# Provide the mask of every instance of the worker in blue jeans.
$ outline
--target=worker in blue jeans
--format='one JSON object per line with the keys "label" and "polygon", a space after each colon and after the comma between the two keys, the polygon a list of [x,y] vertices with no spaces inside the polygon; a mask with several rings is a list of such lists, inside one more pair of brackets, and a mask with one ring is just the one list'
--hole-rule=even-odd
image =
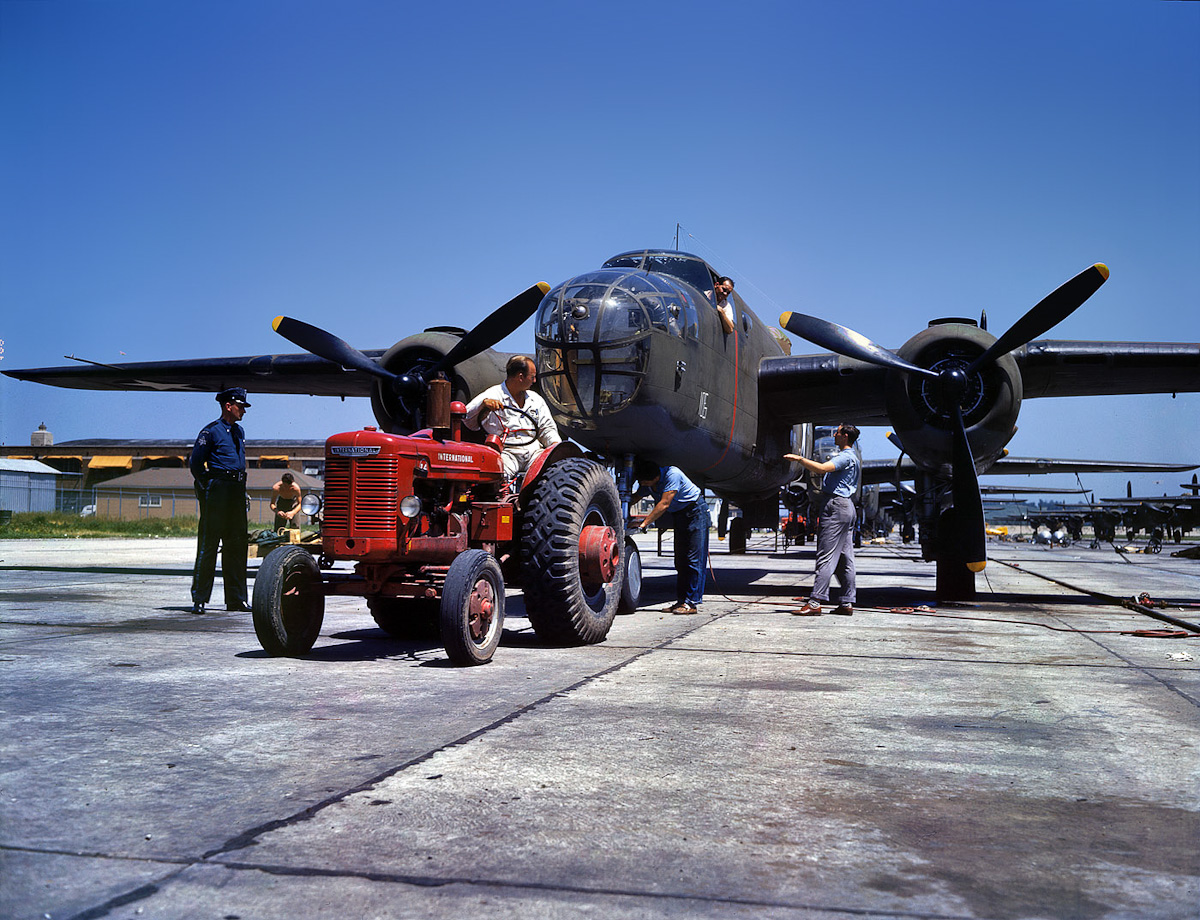
{"label": "worker in blue jeans", "polygon": [[677,602],[668,611],[674,614],[696,614],[704,593],[710,520],[708,507],[701,490],[675,466],[662,467],[650,461],[638,460],[633,471],[640,487],[632,498],[635,502],[647,493],[656,500],[656,505],[641,523],[639,530],[644,533],[656,521],[669,511],[673,515]]}

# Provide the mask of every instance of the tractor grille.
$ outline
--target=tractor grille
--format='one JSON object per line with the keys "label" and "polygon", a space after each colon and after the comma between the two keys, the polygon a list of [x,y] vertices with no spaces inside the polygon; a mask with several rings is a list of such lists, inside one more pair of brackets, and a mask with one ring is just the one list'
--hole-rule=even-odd
{"label": "tractor grille", "polygon": [[329,457],[326,461],[324,503],[324,527],[328,533],[336,535],[351,535],[364,531],[394,531],[396,525],[398,485],[398,457],[348,459]]}

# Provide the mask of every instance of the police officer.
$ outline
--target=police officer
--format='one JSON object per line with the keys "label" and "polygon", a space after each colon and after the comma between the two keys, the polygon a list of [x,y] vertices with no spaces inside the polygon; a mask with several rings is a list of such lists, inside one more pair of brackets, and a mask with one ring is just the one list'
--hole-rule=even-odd
{"label": "police officer", "polygon": [[216,399],[221,406],[221,417],[201,429],[194,445],[189,463],[194,479],[200,514],[197,553],[191,589],[192,613],[203,614],[213,587],[218,543],[222,548],[222,573],[226,608],[230,611],[247,611],[247,546],[246,469],[244,431],[239,423],[249,405],[245,388],[231,386],[217,394]]}

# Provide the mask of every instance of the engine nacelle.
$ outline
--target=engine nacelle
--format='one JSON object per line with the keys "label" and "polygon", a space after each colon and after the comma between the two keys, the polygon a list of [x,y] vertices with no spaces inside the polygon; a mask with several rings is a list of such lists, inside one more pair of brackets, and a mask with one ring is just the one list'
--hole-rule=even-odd
{"label": "engine nacelle", "polygon": [[[890,370],[886,387],[888,417],[904,448],[917,464],[931,469],[949,465],[952,460],[952,419],[938,380]],[[1023,394],[1023,383],[1018,365],[1012,355],[1004,355],[971,375],[961,407],[976,468],[996,460],[1016,432],[1015,426]],[[897,353],[908,362],[938,372],[956,368],[964,369],[996,340],[970,320],[957,318],[932,321],[928,328],[911,338]]]}
{"label": "engine nacelle", "polygon": [[[430,329],[397,342],[380,358],[380,365],[398,375],[412,374],[416,371],[426,372],[439,362],[461,339],[464,330],[446,327]],[[423,391],[409,396],[396,393],[387,381],[376,380],[371,396],[372,409],[381,430],[396,434],[409,434],[425,426],[425,395]],[[488,349],[455,365],[450,374],[452,387],[451,398],[466,403],[484,389],[502,381],[505,376],[504,367],[509,355]]]}

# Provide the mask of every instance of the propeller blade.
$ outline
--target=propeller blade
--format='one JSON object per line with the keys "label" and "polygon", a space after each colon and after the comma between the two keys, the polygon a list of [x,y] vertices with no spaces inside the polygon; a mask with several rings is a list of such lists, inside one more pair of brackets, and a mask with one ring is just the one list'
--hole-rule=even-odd
{"label": "propeller blade", "polygon": [[431,372],[431,377],[462,362],[491,347],[521,326],[536,310],[542,299],[551,287],[546,282],[538,282],[494,311],[480,323],[464,335],[460,341],[441,359]]}
{"label": "propeller blade", "polygon": [[970,365],[966,372],[968,376],[988,362],[1010,352],[1043,334],[1070,315],[1095,293],[1108,278],[1110,273],[1108,267],[1101,263],[1096,263],[1060,286],[1032,308],[1001,336],[981,355]]}
{"label": "propeller blade", "polygon": [[395,380],[396,376],[343,340],[322,329],[286,316],[277,316],[272,323],[273,329],[282,336],[303,349],[348,369],[358,370],[389,381]]}
{"label": "propeller blade", "polygon": [[835,353],[879,366],[888,367],[933,378],[937,377],[936,373],[909,363],[892,352],[876,344],[859,333],[837,324],[801,313],[787,312],[780,315],[780,324],[791,333]]}
{"label": "propeller blade", "polygon": [[953,403],[953,452],[952,457],[953,479],[952,487],[956,525],[959,531],[959,547],[968,568],[974,573],[985,569],[987,559],[985,525],[981,491],[960,407]]}

